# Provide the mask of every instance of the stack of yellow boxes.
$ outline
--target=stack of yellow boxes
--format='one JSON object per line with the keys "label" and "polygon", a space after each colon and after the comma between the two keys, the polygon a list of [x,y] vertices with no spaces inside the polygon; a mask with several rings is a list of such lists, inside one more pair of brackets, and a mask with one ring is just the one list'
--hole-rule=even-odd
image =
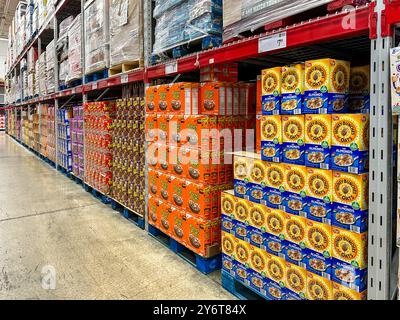
{"label": "stack of yellow boxes", "polygon": [[[276,300],[333,300],[346,299],[357,300],[366,298],[367,278],[368,177],[369,117],[369,97],[362,88],[369,87],[369,67],[355,68],[356,72],[351,72],[349,62],[330,59],[322,59],[295,65],[264,70],[261,77],[262,95],[262,114],[259,126],[261,154],[245,152],[236,153],[234,159],[234,190],[223,193],[221,203],[223,218],[222,226],[223,272],[234,278],[266,298]],[[357,114],[353,113],[355,107],[350,102],[352,98],[357,100]]]}

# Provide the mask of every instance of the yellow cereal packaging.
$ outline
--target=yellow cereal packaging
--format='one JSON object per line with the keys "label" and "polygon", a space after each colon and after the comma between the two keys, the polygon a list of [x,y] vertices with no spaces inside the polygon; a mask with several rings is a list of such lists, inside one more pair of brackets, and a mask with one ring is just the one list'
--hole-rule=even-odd
{"label": "yellow cereal packaging", "polygon": [[276,68],[267,69],[262,71],[262,115],[280,115],[281,94],[282,74],[282,67],[274,67]]}
{"label": "yellow cereal packaging", "polygon": [[322,300],[327,301],[332,300],[332,282],[324,278],[310,272],[307,272],[307,299],[310,300]]}
{"label": "yellow cereal packaging", "polygon": [[282,210],[284,211],[285,209],[283,201],[284,199],[284,191],[283,187],[284,181],[284,164],[280,163],[265,162],[266,170],[266,185],[265,189],[266,195],[266,205],[271,208]]}
{"label": "yellow cereal packaging", "polygon": [[367,233],[359,234],[339,228],[333,227],[332,230],[332,250],[333,254],[332,265],[332,280],[358,292],[363,292],[367,287],[367,269],[368,259],[367,255],[368,237]]}
{"label": "yellow cereal packaging", "polygon": [[302,216],[306,216],[305,210],[307,202],[306,201],[306,184],[307,172],[306,167],[297,165],[284,164],[284,182],[283,186],[284,190],[284,202],[285,211],[291,214]]}
{"label": "yellow cereal packaging", "polygon": [[285,230],[284,234],[286,242],[285,249],[284,247],[286,261],[287,261],[300,267],[306,269],[306,247],[305,243],[307,224],[306,225],[307,220],[306,218],[286,213],[285,216]]}
{"label": "yellow cereal packaging", "polygon": [[282,156],[282,121],[281,116],[261,116],[261,152],[262,160],[265,161],[276,162],[280,163]]}
{"label": "yellow cereal packaging", "polygon": [[332,142],[332,115],[305,115],[305,166],[322,169],[330,169],[331,158],[330,157]]}
{"label": "yellow cereal packaging", "polygon": [[367,291],[365,291],[361,293],[359,293],[349,288],[334,282],[333,281],[332,287],[333,285],[333,300],[351,300],[349,301],[356,300],[367,300]]}
{"label": "yellow cereal packaging", "polygon": [[341,115],[332,115],[332,141],[331,164],[331,168],[334,170],[358,174],[364,173],[368,172],[369,142],[369,116],[362,114],[345,114]]}
{"label": "yellow cereal packaging", "polygon": [[302,106],[304,90],[304,64],[294,64],[296,65],[286,66],[282,67],[282,71],[281,102],[281,115],[296,115],[302,113]]}
{"label": "yellow cereal packaging", "polygon": [[305,62],[305,74],[304,91],[303,114],[324,114],[345,113],[348,107],[348,99],[350,79],[350,62],[331,59],[319,59]]}
{"label": "yellow cereal packaging", "polygon": [[302,300],[306,299],[307,289],[307,271],[299,266],[286,262],[286,278],[285,282],[287,290],[291,293],[296,295]]}
{"label": "yellow cereal packaging", "polygon": [[304,153],[305,151],[304,139],[305,139],[305,115],[296,115],[294,116],[282,116],[282,133],[283,139],[282,162],[292,164],[304,165],[305,161]]}

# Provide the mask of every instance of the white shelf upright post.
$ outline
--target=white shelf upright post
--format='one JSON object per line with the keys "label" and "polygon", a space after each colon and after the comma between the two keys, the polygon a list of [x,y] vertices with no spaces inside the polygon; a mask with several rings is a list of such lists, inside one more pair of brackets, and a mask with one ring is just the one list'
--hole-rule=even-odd
{"label": "white shelf upright post", "polygon": [[372,40],[371,45],[371,103],[370,126],[370,163],[369,186],[369,203],[368,280],[368,300],[385,300],[392,299],[394,295],[393,281],[396,277],[393,262],[393,203],[394,199],[393,180],[393,125],[390,100],[390,65],[389,61],[392,38],[382,36],[381,22],[382,18],[381,14],[385,7],[384,0],[376,0],[375,11],[377,15],[377,38]]}

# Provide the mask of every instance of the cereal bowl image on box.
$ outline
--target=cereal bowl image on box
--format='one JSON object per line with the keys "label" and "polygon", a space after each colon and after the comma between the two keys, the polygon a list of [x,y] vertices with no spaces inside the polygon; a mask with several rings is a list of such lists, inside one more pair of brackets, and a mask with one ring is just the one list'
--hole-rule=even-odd
{"label": "cereal bowl image on box", "polygon": [[281,94],[282,72],[281,67],[274,68],[268,69],[262,71],[262,115],[279,115],[281,106]]}

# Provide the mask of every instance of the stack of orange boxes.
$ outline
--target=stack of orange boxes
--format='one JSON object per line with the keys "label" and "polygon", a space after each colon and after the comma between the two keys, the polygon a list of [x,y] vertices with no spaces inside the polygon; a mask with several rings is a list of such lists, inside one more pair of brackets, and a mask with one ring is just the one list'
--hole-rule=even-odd
{"label": "stack of orange boxes", "polygon": [[[222,191],[232,188],[233,174],[231,158],[225,156],[225,150],[232,151],[234,144],[233,138],[235,129],[243,129],[248,125],[247,116],[252,114],[254,96],[252,85],[217,82],[219,76],[226,75],[223,70],[234,73],[235,67],[225,68],[210,68],[201,71],[202,78],[211,82],[197,83],[183,82],[149,87],[146,92],[146,139],[149,143],[147,152],[149,167],[148,184],[150,197],[149,202],[149,223],[198,255],[207,258],[215,256],[220,253],[220,196]],[[242,137],[236,141],[238,148],[243,149]]]}

